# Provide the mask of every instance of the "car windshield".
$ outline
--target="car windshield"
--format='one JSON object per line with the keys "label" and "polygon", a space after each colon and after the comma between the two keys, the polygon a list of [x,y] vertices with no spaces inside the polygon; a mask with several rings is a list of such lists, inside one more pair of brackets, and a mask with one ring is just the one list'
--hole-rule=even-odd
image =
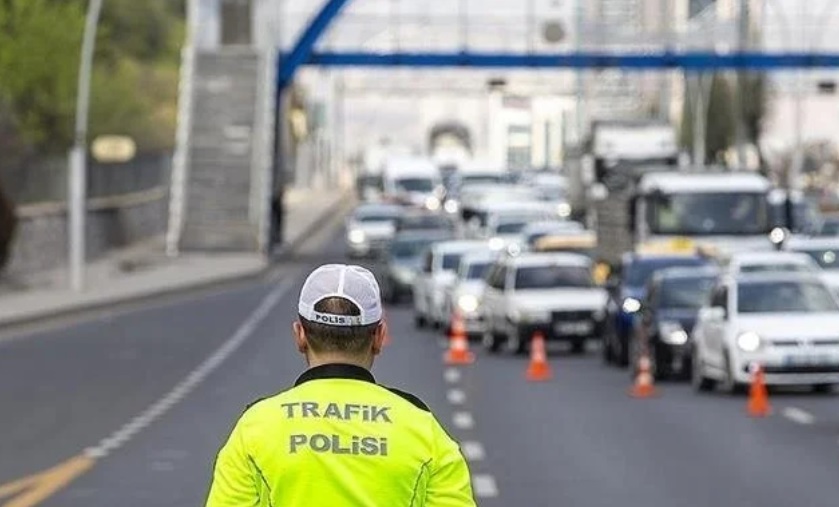
{"label": "car windshield", "polygon": [[742,273],[752,273],[775,272],[801,272],[805,273],[813,271],[809,266],[803,264],[786,262],[787,263],[758,264],[744,265],[740,267],[739,271]]}
{"label": "car windshield", "polygon": [[702,259],[692,257],[687,257],[683,258],[646,260],[648,261],[640,260],[631,263],[625,268],[624,277],[624,284],[631,287],[641,287],[645,285],[656,271],[666,268],[675,267],[682,267],[701,266],[706,264]]}
{"label": "car windshield", "polygon": [[460,261],[462,254],[456,253],[451,253],[449,254],[444,254],[442,260],[442,269],[449,271],[456,270]]}
{"label": "car windshield", "polygon": [[825,220],[820,229],[819,234],[825,236],[839,236],[839,220]]}
{"label": "car windshield", "polygon": [[515,234],[519,233],[527,226],[528,222],[524,221],[519,222],[506,222],[498,224],[496,228],[496,234]]}
{"label": "car windshield", "polygon": [[650,199],[647,220],[652,232],[660,234],[689,235],[721,235],[762,234],[767,231],[768,216],[766,195],[758,193],[726,193],[686,193],[656,196]]}
{"label": "car windshield", "polygon": [[435,186],[433,180],[429,178],[403,178],[396,180],[395,185],[398,190],[409,192],[432,192]]}
{"label": "car windshield", "polygon": [[839,248],[831,249],[801,249],[799,251],[804,253],[811,257],[822,269],[839,269]]}
{"label": "car windshield", "polygon": [[488,270],[493,264],[489,262],[477,262],[475,263],[469,264],[466,270],[465,278],[469,280],[482,279],[484,278]]}
{"label": "car windshield", "polygon": [[398,230],[417,229],[447,229],[451,228],[451,224],[445,217],[436,215],[425,215],[421,216],[417,216],[403,217],[398,221]]}
{"label": "car windshield", "polygon": [[839,308],[828,289],[822,284],[817,281],[758,281],[742,283],[738,286],[738,296],[737,307],[739,313],[803,313],[838,312]]}
{"label": "car windshield", "polygon": [[420,256],[421,252],[435,241],[430,238],[413,238],[411,239],[397,239],[391,243],[389,251],[392,257],[402,259]]}
{"label": "car windshield", "polygon": [[517,268],[515,276],[515,289],[545,289],[571,287],[592,287],[593,285],[590,268],[582,266],[526,266]]}
{"label": "car windshield", "polygon": [[364,223],[383,222],[389,222],[394,221],[398,218],[399,214],[397,211],[390,212],[386,211],[373,211],[369,212],[363,212],[356,215],[355,219],[360,222]]}
{"label": "car windshield", "polygon": [[714,277],[687,277],[683,278],[675,278],[663,280],[660,288],[659,307],[666,309],[699,309],[707,300],[715,281]]}
{"label": "car windshield", "polygon": [[785,202],[774,204],[770,206],[770,219],[771,227],[787,227],[793,232],[797,232],[811,234],[819,231],[819,223],[820,219],[818,210],[814,204],[808,201],[793,202],[792,212],[793,210],[792,224],[789,224],[787,218],[787,206]]}

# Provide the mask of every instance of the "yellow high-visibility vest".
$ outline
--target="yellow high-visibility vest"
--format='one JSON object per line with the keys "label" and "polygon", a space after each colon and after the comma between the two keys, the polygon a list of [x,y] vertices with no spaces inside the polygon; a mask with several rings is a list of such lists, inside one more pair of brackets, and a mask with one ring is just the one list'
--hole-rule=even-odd
{"label": "yellow high-visibility vest", "polygon": [[422,402],[412,395],[378,385],[369,371],[356,365],[330,364],[309,369],[298,380],[292,389],[252,404],[240,418],[216,461],[207,507],[281,506],[286,507],[390,507],[394,506],[469,507],[475,506],[467,464],[457,445]]}

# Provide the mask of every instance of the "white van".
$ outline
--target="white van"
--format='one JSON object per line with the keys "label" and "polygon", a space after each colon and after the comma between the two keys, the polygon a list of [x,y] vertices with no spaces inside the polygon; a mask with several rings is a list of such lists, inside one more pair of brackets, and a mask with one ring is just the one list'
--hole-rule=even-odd
{"label": "white van", "polygon": [[383,184],[384,194],[387,200],[406,205],[426,208],[433,211],[440,210],[443,193],[443,187],[439,169],[429,160],[421,158],[399,158],[388,159],[383,172]]}

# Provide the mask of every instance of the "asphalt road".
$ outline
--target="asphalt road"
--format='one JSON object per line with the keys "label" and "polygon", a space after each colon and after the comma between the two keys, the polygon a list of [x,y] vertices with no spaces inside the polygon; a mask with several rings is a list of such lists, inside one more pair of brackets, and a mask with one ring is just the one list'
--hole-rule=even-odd
{"label": "asphalt road", "polygon": [[[321,241],[284,263],[270,280],[169,301],[141,309],[95,315],[77,322],[0,343],[0,507],[36,505],[71,507],[196,506],[204,501],[214,456],[241,410],[252,400],[287,388],[304,367],[289,334],[304,273],[318,263],[343,260],[340,237],[333,230]],[[426,401],[458,440],[472,463],[475,489],[483,506],[697,506],[836,506],[839,491],[839,395],[773,394],[774,415],[758,421],[745,416],[745,398],[718,394],[698,396],[682,383],[660,384],[658,398],[639,401],[628,397],[629,373],[604,367],[595,351],[582,358],[557,351],[549,357],[555,378],[539,385],[525,381],[526,358],[479,354],[475,364],[457,369],[444,368],[437,334],[414,330],[409,306],[388,308],[392,342],[373,371],[381,382],[412,391]],[[56,467],[85,452],[89,459],[89,471],[41,475],[25,488],[14,487],[16,480]]]}

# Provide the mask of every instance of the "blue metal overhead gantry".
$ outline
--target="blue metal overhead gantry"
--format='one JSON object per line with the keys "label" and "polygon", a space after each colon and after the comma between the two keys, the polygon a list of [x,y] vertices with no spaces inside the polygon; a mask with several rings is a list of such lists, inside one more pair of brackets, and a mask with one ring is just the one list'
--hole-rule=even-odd
{"label": "blue metal overhead gantry", "polygon": [[317,52],[315,48],[320,39],[350,0],[327,0],[311,20],[289,52],[281,52],[278,56],[278,87],[280,91],[289,85],[302,65],[315,65],[321,67],[401,67],[426,68],[430,67],[536,69],[600,69],[611,68],[625,70],[684,69],[690,71],[727,70],[751,70],[760,71],[809,68],[839,68],[839,54],[807,52],[737,52],[721,53],[710,51],[697,51],[677,52],[667,51],[638,53],[589,51],[548,54],[461,51],[447,52],[395,52],[391,53],[369,52]]}

